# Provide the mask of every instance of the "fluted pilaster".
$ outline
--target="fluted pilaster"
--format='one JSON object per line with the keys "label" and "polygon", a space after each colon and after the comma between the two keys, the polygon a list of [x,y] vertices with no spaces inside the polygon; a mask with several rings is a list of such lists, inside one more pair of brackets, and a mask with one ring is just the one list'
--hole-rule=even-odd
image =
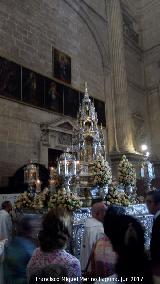
{"label": "fluted pilaster", "polygon": [[119,0],[107,0],[108,14],[108,25],[109,41],[111,64],[112,82],[112,86],[114,94],[114,107],[116,131],[116,135],[117,145],[120,152],[127,152],[131,153],[135,152],[134,149],[132,140],[131,123],[129,107],[128,100],[128,89],[126,69],[124,48],[123,27],[122,14]]}
{"label": "fluted pilaster", "polygon": [[109,153],[113,153],[118,152],[118,148],[116,132],[116,128],[115,111],[115,105],[113,88],[112,87],[113,83],[112,74],[111,72],[107,72],[107,70],[105,70],[105,85],[106,103],[106,108],[107,126],[108,124],[107,131],[107,135],[108,139],[107,143],[108,145],[108,149]]}

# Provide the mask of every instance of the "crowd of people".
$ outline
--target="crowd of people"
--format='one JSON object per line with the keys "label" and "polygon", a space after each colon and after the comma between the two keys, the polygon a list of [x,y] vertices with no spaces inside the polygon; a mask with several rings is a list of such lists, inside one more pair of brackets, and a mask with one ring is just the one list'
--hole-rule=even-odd
{"label": "crowd of people", "polygon": [[145,248],[144,229],[137,219],[131,216],[126,215],[123,207],[113,206],[106,206],[104,202],[99,200],[92,205],[92,216],[86,219],[81,245],[80,260],[67,251],[67,246],[72,234],[72,216],[66,209],[58,207],[49,211],[46,215],[44,215],[41,228],[37,236],[37,240],[33,239],[32,232],[35,226],[34,217],[31,215],[24,215],[19,218],[15,227],[11,216],[12,204],[8,201],[3,202],[0,212],[0,240],[6,240],[3,265],[4,277],[4,284],[27,284],[47,282],[62,283],[94,283],[99,284],[107,282],[112,284],[125,282],[130,283],[156,284],[160,283],[160,191],[151,191],[147,193],[146,202],[149,212],[154,215],[150,246],[150,250]]}

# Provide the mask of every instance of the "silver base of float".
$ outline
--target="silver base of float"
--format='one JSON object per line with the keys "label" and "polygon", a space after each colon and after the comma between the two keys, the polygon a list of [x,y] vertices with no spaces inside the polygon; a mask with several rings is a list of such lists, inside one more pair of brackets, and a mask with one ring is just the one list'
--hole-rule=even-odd
{"label": "silver base of float", "polygon": [[[73,215],[73,231],[71,243],[69,244],[68,251],[69,251],[75,256],[79,259],[80,255],[81,242],[83,234],[85,221],[87,218],[91,216],[91,208],[82,208],[72,213],[74,214]],[[150,239],[152,228],[153,220],[153,216],[149,214],[147,208],[145,204],[138,204],[136,205],[131,205],[126,207],[122,207],[125,211],[125,213],[134,217],[138,219],[144,227],[145,229],[145,243],[146,249],[148,249],[150,244]],[[42,217],[46,212],[46,210],[44,211],[34,211],[24,210],[20,213],[27,214],[31,214],[38,217],[37,218],[38,222],[37,221],[37,226],[35,226],[35,230],[33,233],[33,238],[37,239],[37,236],[38,232],[41,227],[41,223]]]}

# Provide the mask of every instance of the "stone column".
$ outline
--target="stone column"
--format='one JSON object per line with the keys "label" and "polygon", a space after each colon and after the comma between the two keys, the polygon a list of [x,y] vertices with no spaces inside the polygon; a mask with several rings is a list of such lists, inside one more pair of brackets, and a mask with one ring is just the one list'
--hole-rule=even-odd
{"label": "stone column", "polygon": [[107,128],[107,138],[108,150],[109,154],[112,153],[118,153],[118,149],[116,133],[116,125],[115,114],[114,95],[112,85],[112,75],[109,71],[111,70],[104,69],[105,77],[105,86],[104,84],[106,97],[105,103],[106,107]]}
{"label": "stone column", "polygon": [[148,100],[149,116],[150,120],[151,146],[151,157],[153,161],[155,170],[155,174],[156,178],[160,178],[160,130],[159,132],[160,121],[160,85],[149,90],[148,95]]}
{"label": "stone column", "polygon": [[108,16],[108,24],[109,44],[111,65],[112,81],[112,85],[114,96],[114,107],[116,130],[116,138],[119,152],[122,153],[126,152],[131,153],[135,153],[132,139],[131,122],[129,107],[128,100],[128,89],[126,69],[124,48],[123,27],[122,10],[121,12],[120,0],[107,0]]}

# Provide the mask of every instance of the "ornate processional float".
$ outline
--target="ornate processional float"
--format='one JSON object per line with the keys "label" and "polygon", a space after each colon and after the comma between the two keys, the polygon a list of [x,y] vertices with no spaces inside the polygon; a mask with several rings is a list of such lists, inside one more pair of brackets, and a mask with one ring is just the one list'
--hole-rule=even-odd
{"label": "ornate processional float", "polygon": [[15,204],[15,208],[25,211],[24,209],[33,210],[38,210],[40,214],[51,208],[58,206],[62,206],[73,212],[74,217],[73,242],[73,249],[74,253],[78,258],[80,251],[80,245],[83,232],[84,221],[91,214],[90,209],[92,199],[101,198],[109,205],[111,204],[115,205],[124,206],[126,214],[136,215],[146,228],[146,237],[147,245],[149,242],[149,235],[151,230],[152,218],[148,213],[146,206],[144,204],[140,204],[141,200],[137,197],[136,190],[136,171],[124,155],[119,165],[119,173],[118,182],[112,180],[112,174],[110,166],[106,158],[105,145],[102,125],[98,126],[98,120],[94,105],[88,94],[87,86],[85,83],[85,94],[79,108],[79,112],[77,116],[77,130],[73,132],[72,142],[72,146],[61,155],[57,161],[57,169],[50,167],[50,174],[49,187],[41,191],[41,182],[38,173],[38,167],[36,168],[34,163],[30,163],[24,170],[25,183],[28,183],[28,191],[21,194],[18,198]]}
{"label": "ornate processional float", "polygon": [[[102,197],[102,198],[106,195],[105,188],[111,182],[112,178],[111,170],[108,163],[105,159],[106,154],[105,151],[105,145],[102,124],[99,128],[97,114],[95,110],[94,104],[89,97],[87,88],[87,84],[85,84],[85,94],[81,104],[80,103],[79,112],[77,116],[77,129],[74,133],[72,141],[72,152],[76,157],[77,164],[76,179],[76,187],[78,190],[78,195],[82,198],[87,200],[98,197]],[[104,168],[101,172],[100,165],[102,161]]]}

